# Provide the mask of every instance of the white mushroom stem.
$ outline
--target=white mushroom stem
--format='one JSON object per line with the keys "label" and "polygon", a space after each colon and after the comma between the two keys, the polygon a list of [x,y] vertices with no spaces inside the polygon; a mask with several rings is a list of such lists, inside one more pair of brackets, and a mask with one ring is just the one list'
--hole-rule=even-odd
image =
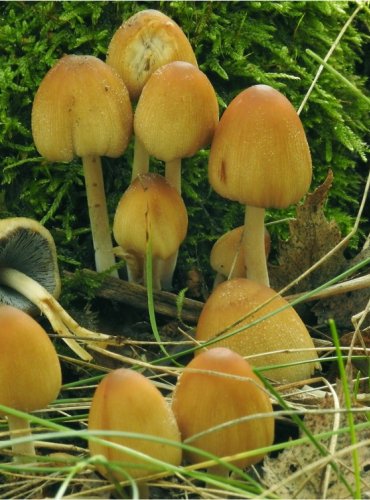
{"label": "white mushroom stem", "polygon": [[[82,159],[84,173],[90,223],[95,253],[95,257],[96,271],[103,272],[115,265],[115,261],[108,215],[101,162],[100,156],[84,156]],[[118,272],[115,270],[111,272],[112,276],[118,277]]]}
{"label": "white mushroom stem", "polygon": [[133,181],[138,175],[147,173],[149,170],[149,154],[141,140],[135,135],[134,146],[134,154],[133,161],[132,174],[131,181]]}
{"label": "white mushroom stem", "polygon": [[160,265],[160,279],[163,290],[172,290],[172,281],[174,272],[176,267],[178,255],[178,251],[177,251],[165,260],[161,260]]}
{"label": "white mushroom stem", "polygon": [[265,232],[264,223],[265,209],[251,206],[246,206],[245,215],[245,227],[243,241],[245,257],[245,261],[247,264],[247,278],[269,287],[269,279],[266,260],[265,239]]}
{"label": "white mushroom stem", "polygon": [[100,333],[93,332],[81,326],[67,313],[53,296],[43,287],[37,282],[25,274],[15,269],[9,268],[0,268],[0,283],[9,287],[21,294],[37,306],[48,319],[54,331],[58,334],[62,336],[66,344],[82,359],[89,362],[93,357],[75,341],[74,335],[84,340],[92,342],[97,341],[109,342],[110,336]]}
{"label": "white mushroom stem", "polygon": [[169,184],[177,190],[180,195],[181,193],[181,159],[176,159],[171,161],[167,161],[165,164],[165,177]]}
{"label": "white mushroom stem", "polygon": [[[32,435],[29,421],[25,419],[9,414],[7,416],[9,429],[11,438],[27,437]],[[23,455],[31,456],[36,454],[34,444],[33,441],[12,444],[12,449],[14,456],[14,462],[23,462],[24,460]]]}
{"label": "white mushroom stem", "polygon": [[[160,291],[161,289],[161,265],[163,261],[160,259],[156,257],[152,257],[152,287],[154,291]],[[146,288],[147,284],[146,261],[146,258],[145,257],[144,274],[144,285]]]}

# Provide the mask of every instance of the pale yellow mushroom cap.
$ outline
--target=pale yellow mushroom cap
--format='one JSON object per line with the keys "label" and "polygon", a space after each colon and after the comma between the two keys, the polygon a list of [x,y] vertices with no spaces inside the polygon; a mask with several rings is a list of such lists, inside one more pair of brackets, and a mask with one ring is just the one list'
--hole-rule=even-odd
{"label": "pale yellow mushroom cap", "polygon": [[192,156],[200,149],[207,146],[211,141],[218,122],[218,104],[216,95],[212,85],[204,73],[190,63],[176,61],[165,65],[154,72],[147,82],[139,99],[134,118],[134,129],[137,136],[143,143],[149,154],[163,161],[170,161]]}
{"label": "pale yellow mushroom cap", "polygon": [[131,137],[133,114],[128,92],[122,80],[114,70],[104,62],[93,56],[66,55],[59,60],[43,79],[35,96],[32,111],[32,131],[35,144],[39,153],[50,161],[71,161],[74,156],[100,156],[119,157],[125,150]]}
{"label": "pale yellow mushroom cap", "polygon": [[139,175],[124,193],[118,205],[114,219],[113,232],[116,241],[126,253],[141,256],[145,256],[148,237],[151,237],[153,257],[165,259],[177,251],[187,232],[188,219],[185,205],[179,193],[159,174],[149,173]]}
{"label": "pale yellow mushroom cap", "polygon": [[[245,257],[242,244],[244,230],[244,226],[240,226],[225,233],[216,241],[211,250],[210,257],[211,268],[224,277],[228,277],[231,271],[232,271],[231,277],[246,277],[246,271],[247,267],[245,261]],[[269,232],[265,228],[265,246],[266,258],[269,254],[271,245],[271,240]]]}
{"label": "pale yellow mushroom cap", "polygon": [[61,387],[61,370],[59,360],[55,349],[46,332],[31,316],[20,310],[8,305],[0,305],[0,403],[11,408],[27,412],[45,408],[57,397]]}
{"label": "pale yellow mushroom cap", "polygon": [[[300,362],[300,364],[263,371],[264,375],[280,382],[291,382],[303,380],[310,377],[315,367],[319,367],[317,360],[317,354],[312,340],[303,322],[296,312],[285,299],[279,296],[275,291],[268,287],[244,278],[237,278],[224,282],[217,286],[206,302],[198,321],[196,332],[196,341],[206,341],[213,338],[242,318],[249,315],[235,327],[231,328],[228,332],[234,331],[253,322],[262,317],[282,307],[287,306],[287,308],[228,338],[217,342],[211,346],[224,346],[247,358],[253,366],[259,367]],[[250,315],[253,310],[272,298],[274,299],[258,311]],[[311,363],[306,362],[313,359]]]}
{"label": "pale yellow mushroom cap", "polygon": [[[230,456],[247,451],[270,446],[274,438],[274,418],[272,414],[272,406],[268,395],[264,390],[261,382],[254,373],[250,364],[238,354],[226,348],[218,347],[204,351],[193,359],[185,368],[179,379],[174,391],[172,407],[183,439],[187,444],[221,457]],[[265,454],[264,453],[250,457],[242,458],[232,463],[243,468],[260,461]],[[184,454],[191,464],[206,460],[199,452],[185,450]],[[230,422],[217,430],[215,427]],[[252,417],[248,420],[241,420],[246,417]]]}
{"label": "pale yellow mushroom cap", "polygon": [[311,157],[305,133],[300,119],[290,101],[278,91],[266,85],[255,85],[245,90],[235,97],[223,114],[215,133],[211,148],[209,160],[209,182],[218,194],[246,205],[263,208],[283,208],[298,202],[308,190],[311,182],[312,170]]}
{"label": "pale yellow mushroom cap", "polygon": [[174,21],[164,14],[154,9],[148,9],[139,12],[132,16],[120,26],[113,36],[108,48],[107,63],[116,69],[125,83],[132,99],[137,99],[150,75],[158,68],[172,61],[185,61],[197,66],[196,58],[190,43],[181,29]]}
{"label": "pale yellow mushroom cap", "polygon": [[[144,434],[173,441],[180,442],[180,435],[177,424],[171,409],[162,395],[152,382],[143,375],[130,369],[121,368],[111,372],[101,381],[97,388],[93,398],[89,414],[88,427],[92,434],[94,430],[118,431]],[[105,440],[130,448],[154,458],[178,466],[181,462],[182,452],[180,446],[174,446],[141,438],[132,438],[121,436],[106,436]],[[150,462],[120,450],[89,440],[89,449],[91,454],[103,455],[110,461],[122,462],[122,466],[133,478],[142,477],[151,473]],[[112,476],[119,480],[128,479],[125,475],[119,471],[107,470],[102,466],[98,468],[104,476]]]}

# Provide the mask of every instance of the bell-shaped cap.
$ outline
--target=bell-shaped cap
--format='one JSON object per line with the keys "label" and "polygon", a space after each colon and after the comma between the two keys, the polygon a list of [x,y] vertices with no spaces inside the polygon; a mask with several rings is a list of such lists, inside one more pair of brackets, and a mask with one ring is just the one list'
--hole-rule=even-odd
{"label": "bell-shaped cap", "polygon": [[39,153],[50,161],[71,161],[74,156],[98,156],[119,157],[125,150],[131,137],[133,114],[128,92],[122,80],[113,68],[94,56],[66,55],[59,60],[54,67],[50,69],[42,81],[35,95],[32,111],[32,131],[35,144]]}
{"label": "bell-shaped cap", "polygon": [[209,160],[209,181],[214,190],[223,197],[251,206],[263,208],[283,208],[298,202],[307,192],[311,183],[312,171],[311,157],[305,133],[300,119],[290,101],[278,91],[266,85],[255,85],[245,90],[235,97],[225,111],[221,118],[212,142]]}
{"label": "bell-shaped cap", "polygon": [[192,156],[200,149],[209,145],[211,141],[218,122],[218,104],[216,95],[212,85],[204,73],[192,64],[184,62],[175,61],[160,68],[153,73],[147,82],[139,99],[134,118],[134,129],[137,136],[142,142],[149,154],[163,161],[170,161]]}
{"label": "bell-shaped cap", "polygon": [[[227,333],[242,329],[239,333],[216,342],[213,346],[222,346],[231,349],[247,359],[253,366],[263,367],[293,363],[291,366],[272,368],[262,372],[266,376],[281,383],[299,381],[309,378],[318,365],[317,354],[312,340],[303,322],[292,306],[283,298],[270,288],[254,281],[242,278],[237,278],[224,282],[217,286],[206,302],[199,318],[196,330],[196,341],[208,341],[228,329]],[[247,328],[249,324],[256,322],[258,318],[262,320]],[[277,309],[286,308],[273,314]],[[267,319],[262,319],[265,315],[270,315]],[[237,322],[237,326],[229,328]],[[269,302],[261,308],[265,302]],[[251,312],[259,307],[257,311]]]}
{"label": "bell-shaped cap", "polygon": [[177,191],[160,174],[149,173],[139,175],[124,193],[118,205],[114,219],[113,232],[116,241],[125,253],[141,256],[145,256],[148,238],[151,237],[152,256],[166,259],[176,252],[187,234],[188,219],[186,208],[182,198]]}
{"label": "bell-shaped cap", "polygon": [[124,22],[114,34],[108,48],[107,63],[117,70],[125,83],[132,99],[137,99],[150,75],[158,68],[172,61],[185,61],[197,66],[196,57],[190,44],[182,30],[174,21],[164,14],[154,9],[147,9],[137,13]]}

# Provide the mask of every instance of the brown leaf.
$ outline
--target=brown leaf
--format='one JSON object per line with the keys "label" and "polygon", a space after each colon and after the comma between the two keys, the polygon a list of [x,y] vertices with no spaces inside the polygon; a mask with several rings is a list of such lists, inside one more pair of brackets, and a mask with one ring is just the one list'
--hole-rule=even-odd
{"label": "brown leaf", "polygon": [[[298,277],[324,256],[341,241],[341,234],[338,226],[334,220],[328,221],[324,213],[324,207],[333,179],[332,171],[330,171],[324,183],[313,192],[307,195],[303,204],[297,206],[295,219],[289,223],[290,237],[288,241],[281,242],[279,248],[278,266],[270,266],[269,271],[272,289],[280,289]],[[313,289],[340,273],[345,266],[346,260],[343,255],[343,250],[340,250],[295,287],[291,289],[291,293],[296,293]]]}

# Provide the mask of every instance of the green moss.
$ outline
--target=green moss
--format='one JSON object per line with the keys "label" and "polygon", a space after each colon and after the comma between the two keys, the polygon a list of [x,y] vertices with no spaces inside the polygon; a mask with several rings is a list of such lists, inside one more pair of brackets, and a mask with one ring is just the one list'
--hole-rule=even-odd
{"label": "green moss", "polygon": [[[153,7],[153,2],[1,2],[0,7],[0,171],[0,217],[22,215],[42,221],[55,236],[62,265],[70,269],[94,266],[82,172],[78,158],[70,164],[50,164],[40,158],[33,145],[30,123],[32,101],[40,81],[51,66],[65,53],[92,54],[104,59],[111,36],[123,21],[139,10]],[[352,2],[299,2],[159,2],[154,6],[177,21],[192,42],[200,66],[216,88],[222,110],[238,92],[253,84],[264,83],[277,88],[299,107],[318,69],[318,64],[307,52],[308,48],[323,59],[357,4]],[[345,233],[352,226],[366,178],[366,142],[369,133],[367,102],[356,97],[346,85],[325,69],[301,114],[308,137],[314,162],[313,188],[324,179],[330,167],[334,172],[334,182],[327,208],[329,216],[335,216]],[[243,222],[243,207],[222,199],[210,190],[207,179],[207,152],[202,152],[195,157],[184,161],[184,197],[188,207],[190,224],[188,239],[180,254],[180,268],[185,268],[191,263],[199,263],[208,275],[208,254],[212,243],[222,232]],[[360,90],[366,93],[364,46],[369,43],[368,14],[364,9],[350,26],[330,59],[330,64]],[[103,159],[109,211],[112,217],[119,199],[129,182],[132,144],[124,157],[116,160]],[[270,212],[267,220],[275,220],[293,212],[289,210],[284,212]],[[274,234],[285,235],[286,227],[277,225],[273,230]],[[157,161],[155,169],[162,170]]]}

